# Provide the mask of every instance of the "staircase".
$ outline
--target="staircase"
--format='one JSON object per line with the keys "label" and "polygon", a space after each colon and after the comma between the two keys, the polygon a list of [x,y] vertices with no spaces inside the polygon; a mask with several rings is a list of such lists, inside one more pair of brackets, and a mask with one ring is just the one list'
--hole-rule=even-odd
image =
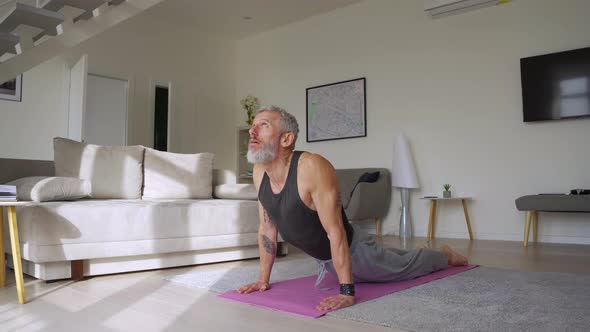
{"label": "staircase", "polygon": [[11,79],[45,61],[90,38],[164,0],[8,0],[0,0],[0,83]]}

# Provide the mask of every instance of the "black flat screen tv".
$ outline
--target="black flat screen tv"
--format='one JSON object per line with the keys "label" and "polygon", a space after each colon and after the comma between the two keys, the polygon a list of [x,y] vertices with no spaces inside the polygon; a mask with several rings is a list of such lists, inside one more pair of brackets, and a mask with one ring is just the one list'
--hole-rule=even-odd
{"label": "black flat screen tv", "polygon": [[590,117],[590,47],[574,50],[530,57],[520,59],[523,112],[524,122],[528,122]]}

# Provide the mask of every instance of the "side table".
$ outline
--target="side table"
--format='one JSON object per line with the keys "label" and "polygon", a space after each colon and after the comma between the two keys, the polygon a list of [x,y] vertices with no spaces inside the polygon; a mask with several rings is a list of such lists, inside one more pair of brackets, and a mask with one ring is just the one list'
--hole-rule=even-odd
{"label": "side table", "polygon": [[465,217],[466,222],[470,240],[473,240],[472,230],[471,229],[470,220],[467,209],[467,200],[472,199],[469,197],[452,197],[448,198],[436,197],[424,197],[420,199],[430,200],[431,202],[430,215],[427,234],[427,240],[433,240],[435,237],[436,212],[437,206],[437,201],[456,200],[461,200]]}
{"label": "side table", "polygon": [[12,249],[12,255],[18,299],[20,304],[24,304],[26,301],[25,296],[23,274],[17,221],[16,207],[19,206],[30,204],[30,202],[16,201],[0,201],[0,280],[0,287],[4,287],[6,279],[6,267],[4,246],[3,211],[3,207],[7,208],[8,223]]}

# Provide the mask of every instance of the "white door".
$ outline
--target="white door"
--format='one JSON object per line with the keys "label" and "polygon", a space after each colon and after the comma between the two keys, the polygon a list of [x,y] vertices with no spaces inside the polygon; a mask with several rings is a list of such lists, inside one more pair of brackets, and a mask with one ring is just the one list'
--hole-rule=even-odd
{"label": "white door", "polygon": [[128,81],[89,74],[88,79],[87,94],[86,115],[84,121],[84,141],[88,143],[95,144],[117,146],[122,146],[127,144],[127,114],[128,92]]}
{"label": "white door", "polygon": [[88,57],[85,53],[70,70],[69,108],[68,125],[68,137],[74,140],[81,141],[84,136],[83,127],[85,113],[87,90],[87,59]]}

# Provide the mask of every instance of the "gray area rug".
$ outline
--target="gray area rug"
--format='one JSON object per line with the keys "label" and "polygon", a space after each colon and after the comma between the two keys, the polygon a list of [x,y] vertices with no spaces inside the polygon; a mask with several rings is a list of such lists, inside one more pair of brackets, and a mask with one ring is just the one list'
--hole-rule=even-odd
{"label": "gray area rug", "polygon": [[330,313],[333,316],[414,331],[588,331],[590,324],[590,276],[559,273],[525,272],[479,267],[468,271],[354,306]]}
{"label": "gray area rug", "polygon": [[[479,267],[468,271],[330,313],[331,316],[412,331],[587,331],[590,324],[590,276],[547,272],[525,272],[483,267]],[[228,268],[174,276],[165,279],[194,287],[208,289],[215,292],[222,292],[238,288],[243,284],[258,277],[258,266]],[[311,258],[276,262],[274,267],[272,281],[285,280],[314,274],[317,270],[317,263]]]}

